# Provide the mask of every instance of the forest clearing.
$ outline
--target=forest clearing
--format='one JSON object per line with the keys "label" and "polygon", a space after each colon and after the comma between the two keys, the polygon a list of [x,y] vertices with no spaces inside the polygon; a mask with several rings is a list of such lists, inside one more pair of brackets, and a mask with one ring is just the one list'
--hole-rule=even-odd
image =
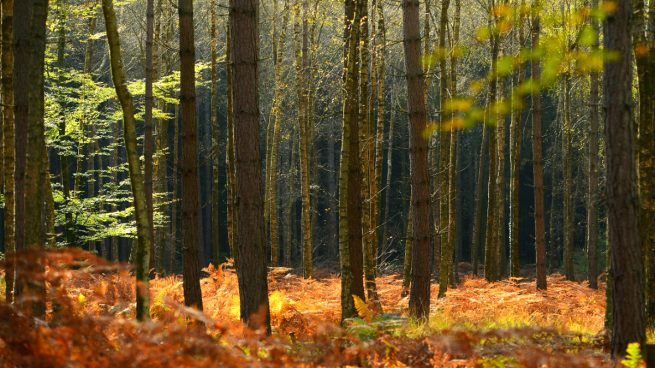
{"label": "forest clearing", "polygon": [[655,0],[0,0],[0,368],[27,367],[490,367],[655,367]]}

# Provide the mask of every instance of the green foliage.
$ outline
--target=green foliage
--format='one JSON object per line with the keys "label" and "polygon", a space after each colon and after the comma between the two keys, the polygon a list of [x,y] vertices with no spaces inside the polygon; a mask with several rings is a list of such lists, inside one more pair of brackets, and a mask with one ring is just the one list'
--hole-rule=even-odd
{"label": "green foliage", "polygon": [[634,342],[629,344],[626,350],[626,356],[621,362],[625,367],[630,368],[638,368],[642,361],[642,358],[639,343]]}

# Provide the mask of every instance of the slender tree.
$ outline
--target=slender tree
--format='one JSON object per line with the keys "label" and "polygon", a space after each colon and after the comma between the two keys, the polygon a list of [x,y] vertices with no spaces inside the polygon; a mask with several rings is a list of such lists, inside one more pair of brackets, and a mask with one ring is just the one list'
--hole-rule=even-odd
{"label": "slender tree", "polygon": [[[1,88],[3,129],[3,179],[5,207],[3,215],[4,225],[4,238],[5,254],[9,260],[16,249],[15,236],[15,178],[14,174],[16,157],[14,114],[13,66],[13,0],[2,0],[0,7],[2,28],[1,39]],[[14,291],[14,262],[8,262],[5,271],[5,299],[8,303],[13,301]]]}
{"label": "slender tree", "polygon": [[153,127],[153,106],[154,102],[153,91],[153,79],[154,75],[153,66],[154,12],[154,0],[147,0],[146,5],[146,27],[145,60],[145,101],[144,132],[143,148],[144,162],[144,187],[146,198],[146,206],[150,228],[150,237],[152,240],[149,251],[149,264],[154,265],[155,246],[154,242],[153,201],[153,152],[154,148]]}
{"label": "slender tree", "polygon": [[210,39],[211,79],[210,94],[211,92],[210,108],[212,167],[211,206],[211,258],[216,264],[220,263],[220,235],[219,230],[220,226],[219,209],[220,192],[219,181],[219,145],[220,133],[218,121],[218,68],[217,64],[218,54],[218,39],[217,24],[218,20],[217,11],[218,4],[217,0],[210,1]]}
{"label": "slender tree", "polygon": [[[587,197],[587,222],[586,243],[588,263],[588,277],[589,287],[594,289],[598,288],[598,258],[597,254],[598,242],[598,211],[597,207],[599,186],[598,182],[599,170],[599,137],[600,133],[599,110],[599,73],[593,72],[590,76],[590,80],[589,103],[590,107],[589,114],[589,142],[588,161],[589,167]],[[591,23],[593,29],[598,35],[600,28],[599,23],[596,19],[592,18]],[[599,45],[599,38],[596,38],[592,46],[592,52],[598,51]],[[593,0],[592,5],[594,8],[598,6],[598,0]]]}
{"label": "slender tree", "polygon": [[113,0],[102,0],[102,5],[109,48],[112,78],[116,93],[122,108],[123,118],[123,131],[134,204],[137,229],[136,255],[135,253],[137,285],[136,299],[137,305],[136,310],[137,320],[149,319],[149,277],[148,273],[149,267],[149,252],[152,242],[151,233],[151,225],[148,219],[143,175],[141,168],[137,146],[135,110],[132,97],[127,87],[123,66],[116,14],[114,10]]}
{"label": "slender tree", "polygon": [[[544,213],[543,167],[542,148],[541,115],[541,91],[533,91],[532,96],[532,133],[534,202],[535,238],[536,260],[536,284],[538,289],[544,290],[547,288],[546,273],[546,249],[545,236]],[[536,0],[532,8],[532,21],[531,36],[532,48],[535,49],[539,46],[539,37],[541,30],[539,11],[540,9],[540,1]],[[539,59],[533,59],[531,63],[531,68],[532,78],[538,81],[541,75],[541,67]]]}

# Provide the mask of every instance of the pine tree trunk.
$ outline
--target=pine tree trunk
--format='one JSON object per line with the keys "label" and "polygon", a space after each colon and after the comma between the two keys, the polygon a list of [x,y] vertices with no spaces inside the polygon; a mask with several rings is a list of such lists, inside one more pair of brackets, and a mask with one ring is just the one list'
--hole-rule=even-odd
{"label": "pine tree trunk", "polygon": [[150,259],[149,263],[154,266],[155,246],[154,242],[153,201],[153,149],[154,145],[153,132],[153,122],[152,113],[154,100],[152,88],[154,75],[153,70],[153,49],[154,27],[154,0],[147,0],[146,5],[146,29],[145,58],[145,106],[143,151],[144,157],[144,186],[146,198],[146,205],[149,223],[151,224],[150,229],[152,242],[149,254]]}
{"label": "pine tree trunk", "polygon": [[180,29],[179,43],[180,63],[180,100],[182,135],[182,155],[181,170],[182,174],[181,215],[181,223],[183,262],[183,284],[185,305],[194,307],[203,311],[203,306],[200,285],[200,276],[199,255],[201,239],[199,214],[200,210],[199,203],[198,148],[195,82],[195,53],[193,19],[193,0],[178,0],[178,10]]}
{"label": "pine tree trunk", "polygon": [[403,14],[403,42],[405,58],[407,87],[408,93],[408,112],[410,124],[410,173],[411,171],[413,244],[412,251],[412,278],[409,303],[410,315],[415,318],[424,319],[429,318],[430,300],[430,262],[431,258],[430,233],[430,200],[427,158],[427,141],[423,137],[423,133],[426,127],[426,116],[423,80],[423,72],[420,57],[419,6],[418,0],[403,0],[402,4]]}
{"label": "pine tree trunk", "polygon": [[13,65],[14,58],[13,41],[13,0],[2,0],[1,5],[2,24],[1,43],[1,81],[3,128],[3,164],[4,174],[3,178],[5,207],[3,215],[4,225],[4,236],[5,256],[8,261],[5,271],[5,301],[9,303],[13,302],[14,291],[15,265],[10,259],[16,249],[15,234],[15,178],[14,174],[16,158],[14,115]]}
{"label": "pine tree trunk", "polygon": [[211,129],[211,152],[212,170],[211,203],[211,248],[212,250],[211,259],[217,266],[220,262],[220,236],[219,231],[220,227],[219,214],[220,189],[219,184],[219,142],[220,138],[218,120],[218,70],[217,66],[218,50],[217,17],[217,0],[210,1],[210,29],[211,85],[210,115]]}
{"label": "pine tree trunk", "polygon": [[361,187],[359,156],[358,115],[358,78],[359,60],[357,49],[359,42],[360,7],[358,5],[360,0],[345,0],[345,27],[344,31],[346,42],[344,53],[344,81],[345,87],[343,109],[342,140],[340,164],[339,191],[339,245],[341,276],[341,300],[342,320],[356,315],[353,298],[353,294],[365,300],[363,281],[363,274],[361,198]]}
{"label": "pine tree trunk", "polygon": [[107,38],[109,43],[112,78],[123,113],[124,137],[134,203],[137,228],[136,274],[137,280],[137,305],[136,312],[138,320],[149,319],[149,252],[152,242],[151,233],[151,225],[148,219],[143,175],[141,169],[137,147],[135,112],[132,97],[127,88],[123,67],[116,16],[114,11],[113,0],[103,0],[102,4],[106,27]]}
{"label": "pine tree trunk", "polygon": [[[239,286],[241,319],[247,322],[250,328],[265,328],[270,335],[270,317],[268,297],[267,270],[264,227],[261,170],[261,160],[259,144],[259,126],[257,62],[258,40],[259,34],[257,25],[259,0],[230,0],[230,30],[233,52],[230,59],[235,83],[232,90],[235,126],[234,128],[236,168],[236,212],[238,224],[248,224],[248,226],[237,226],[236,237],[239,265],[237,271]],[[256,319],[255,314],[261,315]]]}
{"label": "pine tree trunk", "polygon": [[[66,96],[62,93],[65,86],[65,56],[66,34],[66,27],[65,2],[59,1],[56,8],[57,20],[57,57],[58,87],[60,90],[57,97],[61,109],[58,124],[58,133],[63,145],[67,146],[72,144],[72,140],[66,133],[66,121],[65,112]],[[71,184],[70,180],[71,176],[70,157],[66,154],[60,153],[59,157],[61,170],[62,193],[64,198],[64,203],[68,205],[71,199]],[[67,245],[70,246],[77,245],[77,241],[75,231],[73,219],[73,214],[67,209],[65,213],[64,237]],[[47,152],[45,157],[47,159]]]}
{"label": "pine tree trunk", "polygon": [[[547,288],[546,273],[546,249],[545,236],[544,213],[544,197],[543,172],[541,118],[541,91],[536,91],[532,93],[532,133],[534,201],[535,237],[536,261],[536,283],[537,289],[545,290]],[[532,48],[535,49],[539,46],[539,35],[541,31],[540,20],[539,15],[533,10],[532,17],[532,27],[531,32],[532,44]],[[539,60],[532,60],[531,67],[532,78],[539,80],[541,76],[541,66]],[[532,9],[538,8],[534,4]]]}
{"label": "pine tree trunk", "polygon": [[[655,10],[655,6],[651,1],[647,10],[642,0],[635,1],[635,16],[636,20],[633,31],[634,35],[633,39],[635,52],[639,86],[639,90],[638,149],[638,185],[640,208],[640,226],[642,249],[644,256],[646,311],[646,319],[648,327],[655,327],[655,226],[652,222],[655,215],[655,89],[655,50],[645,45],[652,44],[654,37],[650,31],[655,25],[655,20],[652,15]],[[639,51],[646,46],[646,51]]]}
{"label": "pine tree trunk", "polygon": [[[590,75],[590,89],[589,102],[590,106],[589,129],[589,136],[588,140],[589,144],[589,165],[587,201],[587,224],[586,243],[588,263],[588,277],[589,287],[594,289],[598,288],[598,258],[597,254],[598,244],[598,191],[599,186],[598,182],[599,170],[599,137],[600,133],[599,122],[599,74],[595,72]],[[591,25],[595,32],[599,34],[600,29],[598,20],[592,19]],[[597,37],[592,47],[592,52],[597,51],[599,47],[599,41]],[[592,7],[598,7],[598,0],[592,1]]]}
{"label": "pine tree trunk", "polygon": [[306,9],[307,5],[305,0],[296,0],[294,7],[294,39],[295,59],[296,81],[296,90],[298,105],[298,129],[300,148],[301,203],[302,202],[301,218],[302,224],[302,235],[303,275],[306,279],[312,277],[312,251],[313,247],[312,243],[311,210],[309,180],[309,138],[308,115],[308,86],[306,85],[307,63],[307,56],[306,52],[307,36],[305,20],[308,15]]}
{"label": "pine tree trunk", "polygon": [[632,59],[630,21],[632,14],[632,5],[630,1],[620,0],[614,13],[604,21],[604,48],[617,52],[618,60],[605,64],[604,82],[606,142],[608,222],[610,253],[613,288],[613,315],[611,339],[611,350],[614,357],[624,355],[628,344],[632,342],[645,343],[644,293],[643,262],[639,228],[639,209],[636,200],[636,181],[632,111]]}
{"label": "pine tree trunk", "polygon": [[226,60],[228,60],[227,69],[227,107],[226,105],[227,125],[226,164],[227,168],[227,222],[228,238],[230,250],[230,256],[233,258],[235,267],[238,268],[238,255],[236,243],[236,237],[237,221],[235,211],[236,181],[235,164],[234,127],[233,90],[233,69],[230,64],[232,59],[232,46],[230,28],[231,19],[228,19],[228,24],[226,48]]}
{"label": "pine tree trunk", "polygon": [[[509,220],[510,272],[510,277],[520,277],[520,211],[519,213],[520,198],[519,194],[520,188],[520,179],[523,126],[521,109],[513,108],[513,112],[511,117],[509,142],[510,166],[510,187]],[[524,24],[524,17],[522,13],[519,17],[518,30],[518,39],[519,47],[525,47]],[[521,65],[514,74],[514,86],[521,86],[525,77],[525,66]],[[523,102],[523,98],[518,96],[512,96],[512,103],[520,106]],[[521,7],[526,3],[522,0]]]}
{"label": "pine tree trunk", "polygon": [[270,173],[266,172],[269,176],[267,192],[268,196],[269,216],[269,226],[271,246],[271,263],[274,267],[279,265],[279,231],[277,189],[277,180],[279,165],[279,151],[281,131],[281,125],[283,116],[282,105],[284,95],[285,85],[282,74],[283,68],[284,54],[283,50],[286,43],[286,32],[289,15],[288,5],[285,0],[282,25],[278,38],[273,38],[276,43],[276,50],[274,54],[275,72],[274,70],[275,88],[271,112],[273,124],[273,135],[270,150],[270,155],[267,155],[269,162],[268,166]]}
{"label": "pine tree trunk", "polygon": [[487,151],[488,141],[487,124],[485,122],[482,127],[482,136],[480,146],[480,151],[478,157],[477,177],[476,179],[474,201],[474,213],[472,233],[471,256],[471,261],[473,268],[473,274],[477,276],[479,269],[479,259],[482,224],[482,205],[484,200],[483,195],[484,194],[483,187],[485,182],[484,177],[485,169],[485,152]]}
{"label": "pine tree trunk", "polygon": [[570,78],[566,73],[563,77],[563,112],[562,151],[563,174],[564,180],[563,193],[563,217],[564,223],[563,246],[563,251],[564,273],[567,280],[575,281],[573,265],[573,230],[572,185],[572,159],[571,155],[572,147],[572,134],[570,96]]}

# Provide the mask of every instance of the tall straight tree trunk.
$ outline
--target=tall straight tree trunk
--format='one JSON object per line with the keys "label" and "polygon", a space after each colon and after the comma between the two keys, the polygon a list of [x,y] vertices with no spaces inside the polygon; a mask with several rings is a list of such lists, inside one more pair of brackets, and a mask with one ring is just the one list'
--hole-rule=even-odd
{"label": "tall straight tree trunk", "polygon": [[655,327],[655,227],[652,223],[655,212],[655,90],[655,51],[650,46],[655,38],[652,33],[655,22],[653,15],[655,11],[655,4],[649,2],[647,10],[643,1],[639,0],[634,3],[635,9],[635,21],[633,27],[633,46],[635,51],[639,88],[638,148],[638,187],[640,206],[640,225],[642,248],[644,255],[646,317],[647,324],[649,328]]}
{"label": "tall straight tree trunk", "polygon": [[474,199],[474,207],[471,250],[471,261],[473,268],[473,274],[477,276],[479,269],[479,254],[482,225],[482,205],[484,200],[483,195],[484,194],[483,187],[485,182],[484,177],[485,169],[485,153],[487,150],[488,141],[487,124],[485,123],[482,127],[482,136],[478,158],[477,176],[476,179]]}
{"label": "tall straight tree trunk", "polygon": [[359,54],[360,58],[359,73],[359,128],[361,175],[362,179],[361,190],[361,196],[364,203],[362,213],[362,224],[365,286],[367,293],[367,298],[371,300],[377,300],[377,294],[375,280],[375,264],[376,256],[374,252],[374,233],[376,229],[373,213],[374,192],[371,186],[371,182],[374,178],[375,163],[373,162],[374,144],[371,128],[371,117],[370,110],[372,106],[371,101],[372,91],[370,84],[372,76],[370,72],[371,54],[369,47],[369,23],[368,0],[359,1],[361,19],[360,26],[360,33]]}
{"label": "tall straight tree trunk", "polygon": [[302,223],[302,243],[303,275],[306,279],[312,277],[312,253],[311,212],[309,178],[309,138],[308,115],[308,101],[307,70],[307,59],[306,48],[307,38],[305,20],[308,15],[306,9],[306,0],[296,0],[294,7],[294,38],[296,81],[296,91],[298,102],[298,119],[300,151],[301,202],[302,201],[301,219]]}
{"label": "tall straight tree trunk", "polygon": [[426,127],[426,116],[423,80],[423,72],[420,57],[419,2],[415,0],[403,0],[402,4],[403,14],[403,38],[408,96],[408,110],[410,125],[410,170],[411,174],[413,243],[412,254],[412,282],[410,288],[410,294],[409,307],[411,316],[421,319],[427,319],[429,315],[430,291],[430,262],[431,258],[430,235],[430,200],[427,159],[427,140],[423,138],[423,132]]}
{"label": "tall straight tree trunk", "polygon": [[[537,289],[545,290],[547,288],[546,273],[546,250],[544,216],[544,198],[543,175],[542,143],[541,120],[541,91],[534,91],[531,96],[532,98],[532,133],[534,201],[535,238],[536,260],[536,283]],[[539,14],[533,9],[532,18],[531,39],[533,50],[539,46],[539,37],[541,30]],[[531,71],[533,79],[538,80],[541,76],[541,66],[538,58],[531,61]],[[534,9],[539,9],[539,1],[537,0],[533,6]]]}
{"label": "tall straight tree trunk", "polygon": [[[119,250],[119,236],[111,236],[111,260],[115,262],[120,261]],[[119,165],[119,161],[118,144],[113,148],[111,161],[111,165],[115,167]],[[113,123],[113,137],[115,142],[119,142],[120,138],[120,126],[119,122]],[[118,187],[119,183],[118,171],[112,171],[112,180],[114,184]],[[111,212],[115,212],[119,209],[116,203],[112,203],[111,208]]]}
{"label": "tall straight tree trunk", "polygon": [[117,21],[112,0],[103,0],[102,4],[110,53],[110,58],[113,83],[123,112],[124,138],[134,202],[137,231],[136,271],[137,283],[137,305],[136,312],[138,320],[149,319],[149,252],[152,242],[151,233],[151,225],[148,218],[145,194],[144,181],[137,149],[136,123],[134,115],[135,111],[132,97],[127,88],[123,67],[118,30]]}
{"label": "tall straight tree trunk", "polygon": [[286,32],[289,15],[287,0],[285,2],[282,25],[279,35],[279,38],[274,36],[274,42],[276,43],[274,55],[275,71],[274,70],[275,88],[271,112],[273,125],[273,135],[270,148],[270,153],[267,157],[269,161],[267,174],[269,177],[267,190],[269,211],[269,225],[271,248],[271,263],[274,267],[279,265],[279,229],[277,195],[277,178],[279,166],[279,151],[281,131],[281,125],[283,116],[282,105],[284,94],[285,84],[283,78],[283,65],[284,47],[286,43]]}
{"label": "tall straight tree trunk", "polygon": [[[58,102],[61,108],[58,125],[58,131],[60,138],[65,145],[72,145],[72,141],[66,133],[66,118],[65,113],[66,97],[63,92],[65,85],[65,56],[66,34],[66,28],[65,1],[59,1],[56,8],[57,10],[58,23],[57,36],[57,52],[58,84],[59,91]],[[62,192],[64,199],[64,203],[68,204],[71,199],[71,172],[70,157],[65,153],[60,153],[59,157],[61,169]],[[68,246],[77,245],[73,220],[73,215],[68,209],[65,213],[64,238]]]}
{"label": "tall straight tree trunk", "polygon": [[[164,217],[166,208],[163,203],[167,200],[163,195],[168,192],[167,173],[167,157],[166,148],[168,144],[168,123],[166,119],[158,118],[153,123],[153,128],[155,132],[154,139],[154,148],[155,154],[153,158],[153,193],[159,194],[154,200],[153,209],[158,208]],[[160,70],[169,68],[161,60],[160,52],[161,36],[162,0],[157,0],[154,10],[155,19],[152,52],[152,76],[153,80],[158,80],[161,75],[167,75]],[[152,221],[153,231],[153,246],[152,265],[156,272],[162,273],[164,269],[163,265],[164,253],[166,246],[166,236],[167,232],[166,225],[156,227]],[[156,103],[158,108],[162,113],[166,111],[167,104],[161,100],[157,100],[152,102]]]}
{"label": "tall straight tree trunk", "polygon": [[407,221],[404,246],[403,271],[403,279],[401,293],[401,297],[405,297],[409,294],[410,290],[411,281],[412,259],[413,228],[412,218],[411,214],[412,210],[411,202],[412,204],[412,195],[410,190],[410,198],[409,202],[410,204],[408,210],[409,215]]}
{"label": "tall straight tree trunk", "polygon": [[235,212],[236,178],[235,168],[234,125],[233,92],[233,69],[231,65],[232,44],[231,39],[230,27],[231,17],[228,21],[228,26],[226,38],[226,60],[228,61],[226,74],[227,76],[227,107],[226,105],[227,125],[226,164],[227,168],[227,223],[228,239],[230,250],[230,254],[234,261],[235,267],[238,267],[238,255],[235,236],[237,225],[237,221]]}
{"label": "tall straight tree trunk", "polygon": [[[448,184],[450,141],[451,135],[449,129],[442,129],[439,133],[438,170],[436,176],[437,180],[438,216],[436,216],[438,221],[438,234],[435,238],[435,245],[440,245],[435,250],[435,264],[438,264],[439,288],[439,298],[444,297],[448,286],[449,273],[452,249],[449,243],[448,204],[449,206]],[[445,107],[448,96],[448,80],[447,59],[445,54],[439,58],[440,82],[439,94],[440,118],[441,126],[445,126],[446,119]],[[446,50],[446,36],[448,24],[448,12],[450,4],[450,0],[442,0],[439,27],[439,50]]]}
{"label": "tall straight tree trunk", "polygon": [[1,59],[1,80],[3,131],[3,167],[4,173],[3,178],[5,207],[3,215],[4,225],[4,235],[5,257],[11,261],[6,264],[5,275],[5,301],[9,303],[13,302],[14,291],[15,263],[10,260],[16,249],[15,234],[15,167],[16,157],[14,113],[13,66],[14,59],[13,40],[13,0],[2,0],[1,5]]}
{"label": "tall straight tree trunk", "polygon": [[[510,159],[510,188],[509,219],[510,275],[512,277],[520,277],[520,211],[519,213],[520,198],[519,194],[520,188],[521,153],[523,136],[522,131],[523,127],[522,122],[522,110],[518,108],[513,108],[512,111],[510,126],[509,149]],[[525,47],[524,22],[524,15],[520,13],[518,23],[518,42],[520,48]],[[515,86],[520,86],[523,82],[525,78],[525,65],[520,65],[515,73],[513,82]],[[523,96],[512,95],[512,105],[521,106],[523,102]],[[521,6],[525,6],[525,1],[521,0]]]}
{"label": "tall straight tree trunk", "polygon": [[[234,105],[234,119],[237,123],[234,128],[236,168],[236,185],[237,223],[249,226],[237,226],[236,236],[239,265],[237,271],[239,286],[241,319],[247,322],[250,328],[265,328],[270,335],[270,313],[269,309],[264,226],[261,169],[261,159],[259,145],[259,124],[257,63],[258,57],[258,0],[230,0],[230,31],[233,44],[233,53],[230,60],[233,71],[234,84],[232,92]],[[260,318],[254,317],[259,312]]]}
{"label": "tall straight tree trunk", "polygon": [[183,280],[185,305],[195,307],[199,310],[203,310],[200,280],[199,252],[201,241],[199,212],[200,208],[199,203],[198,148],[195,83],[195,51],[193,21],[193,0],[178,0],[178,10],[180,29],[179,45],[180,59],[180,99],[182,134],[182,181],[181,212],[183,264]]}
{"label": "tall straight tree trunk", "polygon": [[383,225],[383,235],[384,233],[383,245],[386,245],[387,241],[392,242],[390,231],[390,209],[392,180],[393,166],[393,153],[394,147],[393,143],[395,134],[394,130],[396,123],[396,111],[393,93],[391,99],[391,107],[388,133],[387,138],[387,161],[386,163],[387,169],[384,188],[385,192],[385,206],[382,219]]}
{"label": "tall straight tree trunk", "polygon": [[[451,251],[450,253],[451,257],[449,274],[451,275],[450,282],[453,287],[458,283],[457,259],[456,258],[457,248],[456,243],[458,239],[457,233],[458,229],[457,203],[458,195],[457,186],[458,182],[459,162],[458,154],[459,134],[457,128],[451,126],[451,144],[449,156],[449,240]],[[460,34],[461,16],[461,0],[455,0],[455,10],[451,43],[451,51],[458,47]],[[450,63],[450,92],[451,96],[457,96],[457,70],[458,58],[456,52],[451,52]]]}
{"label": "tall straight tree trunk", "polygon": [[354,306],[353,295],[365,300],[363,278],[362,230],[360,176],[358,122],[358,76],[359,62],[358,51],[361,14],[358,0],[345,0],[345,26],[344,31],[346,42],[344,53],[344,89],[343,114],[339,185],[339,244],[341,279],[341,302],[342,320],[356,315],[356,311]]}
{"label": "tall straight tree trunk", "polygon": [[572,178],[572,131],[570,97],[570,77],[566,74],[562,76],[563,80],[563,107],[562,156],[564,182],[563,191],[563,218],[564,222],[563,247],[563,253],[564,271],[566,279],[571,281],[575,280],[573,264],[573,222],[572,191],[573,187]]}
{"label": "tall straight tree trunk", "polygon": [[[28,52],[28,83],[19,87],[25,89],[29,87],[27,94],[27,138],[25,176],[24,182],[25,210],[24,224],[25,228],[24,243],[26,249],[38,250],[44,248],[47,240],[46,219],[46,195],[45,191],[46,179],[46,164],[44,160],[45,142],[44,111],[44,79],[46,32],[46,23],[48,7],[48,0],[33,0],[30,6],[32,10],[28,19],[30,29],[28,35],[31,41],[30,48]],[[23,286],[30,297],[26,299],[27,305],[31,306],[31,311],[35,317],[45,318],[45,282],[37,276],[46,270],[35,261],[29,265],[25,273],[18,274],[26,279],[17,280],[17,284]],[[23,62],[16,57],[16,64]],[[16,14],[15,21],[21,15]]]}
{"label": "tall straight tree trunk", "polygon": [[171,243],[169,263],[170,272],[175,273],[177,269],[176,263],[178,244],[179,212],[179,203],[178,205],[179,195],[178,191],[179,187],[179,166],[180,133],[179,110],[179,105],[174,105],[174,116],[173,159],[172,171],[173,175],[172,186],[172,197],[171,220]]}
{"label": "tall straight tree trunk", "polygon": [[[379,255],[379,248],[381,243],[377,226],[383,224],[385,220],[380,218],[380,209],[382,202],[382,182],[384,151],[385,107],[385,78],[386,74],[385,69],[386,35],[383,0],[375,0],[373,11],[377,20],[374,46],[375,68],[372,70],[376,77],[376,88],[373,92],[374,96],[377,100],[377,116],[375,116],[376,124],[375,169],[375,180],[374,180],[376,199],[374,202],[374,217],[376,224],[375,248],[374,253],[376,257],[376,271],[377,269],[377,258]],[[382,243],[387,235],[382,231]]]}
{"label": "tall straight tree trunk", "polygon": [[639,229],[639,207],[636,201],[636,180],[634,148],[634,133],[632,117],[632,60],[630,20],[632,15],[632,2],[625,0],[619,0],[615,11],[604,22],[604,48],[618,53],[618,59],[605,64],[603,84],[604,90],[607,178],[608,221],[610,254],[610,262],[613,293],[612,304],[613,312],[611,338],[611,349],[613,357],[624,355],[628,344],[632,342],[645,343],[644,288],[642,248]]}
{"label": "tall straight tree trunk", "polygon": [[[588,161],[589,167],[587,197],[587,221],[586,244],[588,263],[588,280],[590,288],[597,289],[598,285],[597,279],[598,275],[598,258],[597,254],[598,242],[598,211],[597,207],[599,186],[598,182],[599,170],[599,138],[600,132],[599,125],[599,74],[595,72],[590,75],[590,87],[589,102],[590,106],[589,129],[589,144]],[[597,35],[600,31],[599,21],[592,18],[591,25]],[[592,46],[592,52],[597,51],[599,47],[599,38],[596,38]],[[592,0],[592,7],[598,7],[598,0]]]}
{"label": "tall straight tree trunk", "polygon": [[217,14],[218,0],[212,0],[210,3],[210,29],[211,85],[210,115],[211,129],[211,149],[212,175],[211,198],[211,258],[216,265],[220,264],[220,237],[219,230],[220,226],[219,211],[220,190],[219,183],[219,139],[220,141],[218,118],[218,70],[217,65],[218,51]]}
{"label": "tall straight tree trunk", "polygon": [[146,206],[150,225],[151,239],[153,240],[149,254],[150,258],[149,264],[154,265],[155,246],[154,241],[153,202],[153,149],[154,145],[153,132],[153,119],[152,114],[154,98],[152,89],[153,79],[153,49],[154,27],[154,0],[147,0],[146,4],[146,20],[145,81],[145,107],[143,151],[144,157],[144,186],[146,198]]}

